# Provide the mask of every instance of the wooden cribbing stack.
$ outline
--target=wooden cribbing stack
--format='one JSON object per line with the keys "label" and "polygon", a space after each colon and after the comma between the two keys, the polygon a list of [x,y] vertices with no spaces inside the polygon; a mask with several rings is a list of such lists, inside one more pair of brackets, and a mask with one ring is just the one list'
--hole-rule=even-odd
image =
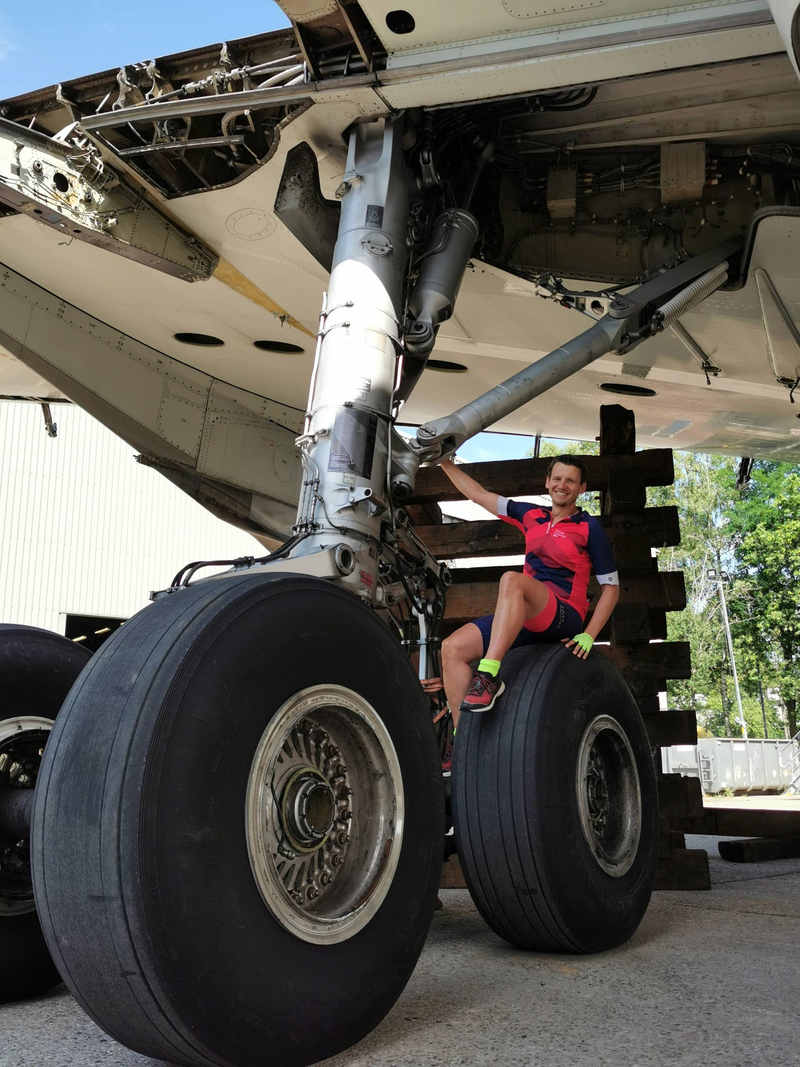
{"label": "wooden cribbing stack", "polygon": [[[666,641],[666,612],[682,610],[687,604],[682,572],[660,572],[651,549],[680,543],[677,507],[646,507],[646,487],[671,485],[675,476],[671,449],[635,452],[634,413],[616,404],[600,407],[600,455],[582,457],[588,469],[587,491],[601,491],[601,521],[614,548],[620,579],[620,601],[599,640],[611,642],[593,650],[608,656],[621,671],[639,705],[653,748],[697,743],[694,711],[660,711],[658,693],[665,689],[665,680],[692,676],[689,644]],[[464,623],[493,612],[501,573],[509,567],[491,566],[491,557],[522,554],[524,548],[518,530],[499,520],[444,523],[438,502],[461,499],[444,473],[435,467],[420,470],[415,495],[406,506],[419,534],[436,557],[445,560],[483,557],[487,565],[474,568],[454,568],[442,632],[443,637]],[[661,822],[661,835],[656,888],[695,889],[710,887],[707,852],[685,849],[684,832],[703,819],[703,799],[699,780],[661,773],[661,760],[656,752]],[[467,465],[464,469],[488,490],[509,498],[543,493],[548,457]],[[597,601],[600,589],[592,579],[590,592]]]}

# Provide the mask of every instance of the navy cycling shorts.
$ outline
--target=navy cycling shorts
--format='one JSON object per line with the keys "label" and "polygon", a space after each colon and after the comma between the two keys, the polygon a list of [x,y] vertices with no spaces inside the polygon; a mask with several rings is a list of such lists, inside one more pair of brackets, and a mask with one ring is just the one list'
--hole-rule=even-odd
{"label": "navy cycling shorts", "polygon": [[[565,638],[571,639],[583,631],[584,620],[577,610],[556,596],[553,592],[549,590],[550,594],[547,606],[539,615],[525,621],[523,628],[510,647],[516,648],[534,644],[557,642]],[[480,630],[483,640],[483,655],[485,657],[489,646],[492,624],[495,615],[487,615],[472,622]]]}

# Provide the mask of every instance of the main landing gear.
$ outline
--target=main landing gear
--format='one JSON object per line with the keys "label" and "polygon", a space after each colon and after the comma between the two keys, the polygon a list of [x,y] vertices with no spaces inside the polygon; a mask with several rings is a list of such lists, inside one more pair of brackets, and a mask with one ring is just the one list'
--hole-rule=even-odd
{"label": "main landing gear", "polygon": [[[453,415],[422,427],[411,445],[394,430],[399,408],[424,369],[440,324],[450,315],[478,228],[468,209],[475,181],[430,167],[430,144],[417,140],[411,115],[360,122],[350,133],[338,239],[320,327],[307,416],[299,442],[305,475],[292,539],[264,562],[238,563],[229,574],[191,583],[179,580],[109,640],[86,668],[58,717],[39,772],[33,821],[33,887],[44,934],[59,972],[80,1004],[112,1036],[142,1054],[191,1067],[299,1066],[336,1054],[369,1032],[391,1007],[415,966],[434,910],[445,830],[440,767],[421,679],[437,676],[437,642],[449,573],[424,549],[398,502],[412,491],[419,462],[437,460],[473,434],[608,350],[627,351],[725,281],[731,247],[681,265],[623,296],[592,329]],[[453,816],[472,897],[491,926],[513,944],[542,950],[593,952],[620,944],[634,932],[646,906],[655,863],[656,799],[649,750],[633,701],[613,668],[597,655],[585,663],[559,647],[515,652],[504,665],[507,694],[493,715],[463,723],[456,748]]]}

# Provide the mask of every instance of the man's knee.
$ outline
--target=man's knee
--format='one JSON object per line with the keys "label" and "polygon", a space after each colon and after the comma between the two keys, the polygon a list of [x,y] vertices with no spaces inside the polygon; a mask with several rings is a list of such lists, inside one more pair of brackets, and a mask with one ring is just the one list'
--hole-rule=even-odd
{"label": "man's knee", "polygon": [[521,590],[523,581],[523,575],[515,571],[507,571],[501,577],[499,585],[499,591],[501,595]]}
{"label": "man's knee", "polygon": [[470,658],[467,640],[464,636],[456,632],[443,640],[441,647],[442,656],[445,663],[469,662]]}

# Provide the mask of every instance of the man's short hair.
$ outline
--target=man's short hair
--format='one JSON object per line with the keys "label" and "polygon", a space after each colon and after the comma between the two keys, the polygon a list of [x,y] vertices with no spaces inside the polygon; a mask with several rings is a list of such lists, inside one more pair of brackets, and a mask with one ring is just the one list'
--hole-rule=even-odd
{"label": "man's short hair", "polygon": [[581,484],[587,483],[588,477],[588,469],[583,461],[579,456],[568,454],[565,454],[552,458],[547,470],[547,478],[550,478],[555,465],[559,463],[575,467],[579,470]]}

